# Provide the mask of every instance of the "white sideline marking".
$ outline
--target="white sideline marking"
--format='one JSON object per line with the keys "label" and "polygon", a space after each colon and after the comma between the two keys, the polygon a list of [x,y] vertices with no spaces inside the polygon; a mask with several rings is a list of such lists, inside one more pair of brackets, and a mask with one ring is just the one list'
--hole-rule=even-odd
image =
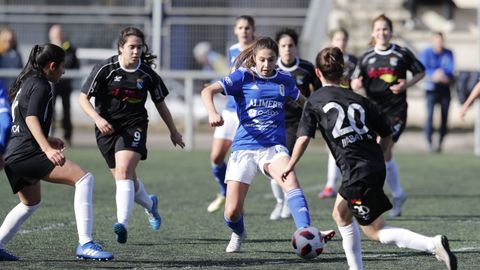
{"label": "white sideline marking", "polygon": [[21,230],[17,233],[22,234],[27,234],[34,233],[42,231],[47,231],[59,228],[65,227],[71,225],[75,225],[75,222],[70,222],[66,223],[57,223],[51,224],[45,227],[40,227],[28,230]]}

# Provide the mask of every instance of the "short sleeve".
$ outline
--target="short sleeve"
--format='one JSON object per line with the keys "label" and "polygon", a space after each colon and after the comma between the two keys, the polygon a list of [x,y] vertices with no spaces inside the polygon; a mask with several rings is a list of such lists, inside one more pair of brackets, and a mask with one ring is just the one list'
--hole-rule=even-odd
{"label": "short sleeve", "polygon": [[315,112],[312,104],[308,99],[306,103],[305,103],[304,107],[297,131],[297,137],[306,136],[313,138],[315,137],[315,132],[318,125],[317,119],[315,116]]}
{"label": "short sleeve", "polygon": [[363,65],[364,60],[364,56],[362,56],[358,61],[354,69],[350,79],[352,79],[350,80],[356,79],[360,77],[364,77],[365,76],[364,71],[365,69]]}
{"label": "short sleeve", "polygon": [[227,95],[230,95],[235,96],[242,92],[242,88],[244,79],[244,72],[242,69],[238,69],[229,75],[218,81],[224,90],[223,93]]}
{"label": "short sleeve", "polygon": [[32,92],[29,98],[28,103],[28,108],[26,116],[36,116],[40,119],[42,119],[46,113],[47,107],[52,96],[52,92],[51,87],[48,83],[38,83],[33,86]]}
{"label": "short sleeve", "polygon": [[102,81],[105,77],[103,73],[105,72],[105,65],[100,64],[96,64],[98,65],[95,65],[86,81],[84,83],[82,87],[81,91],[88,96],[95,96],[101,91],[103,83]]}
{"label": "short sleeve", "polygon": [[425,67],[424,66],[415,56],[412,51],[411,51],[407,48],[403,48],[403,51],[407,67],[407,69],[411,71],[414,75],[425,71]]}
{"label": "short sleeve", "polygon": [[300,91],[296,85],[292,77],[289,81],[288,79],[287,90],[287,96],[293,100],[298,100],[298,99],[300,95]]}
{"label": "short sleeve", "polygon": [[149,90],[151,97],[152,101],[155,103],[159,103],[163,102],[165,98],[169,93],[169,92],[166,86],[161,78],[156,72],[152,72],[152,76],[153,84],[151,88]]}

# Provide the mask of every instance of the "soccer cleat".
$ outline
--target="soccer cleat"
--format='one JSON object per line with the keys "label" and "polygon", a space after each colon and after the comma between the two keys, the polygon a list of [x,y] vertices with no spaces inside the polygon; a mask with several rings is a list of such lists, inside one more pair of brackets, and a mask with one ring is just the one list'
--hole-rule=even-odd
{"label": "soccer cleat", "polygon": [[235,234],[237,233],[232,232],[230,241],[226,249],[227,254],[228,253],[232,253],[239,252],[241,248],[242,241],[247,238],[246,231],[245,229],[244,231],[241,235]]}
{"label": "soccer cleat", "polygon": [[279,220],[281,218],[281,214],[283,206],[283,204],[284,203],[280,202],[276,204],[275,207],[270,216],[270,220]]}
{"label": "soccer cleat", "polygon": [[288,205],[287,200],[284,201],[286,202],[284,202],[280,216],[282,219],[286,219],[291,217],[291,213],[289,208]]}
{"label": "soccer cleat", "polygon": [[114,258],[112,254],[103,250],[101,246],[96,243],[92,241],[89,242],[83,245],[78,244],[78,245],[76,249],[76,258],[79,259],[93,260],[106,261],[111,260]]}
{"label": "soccer cleat", "polygon": [[334,230],[329,230],[327,231],[320,231],[321,234],[325,243],[326,243],[332,239],[335,235],[336,234]]}
{"label": "soccer cleat", "polygon": [[401,196],[393,198],[392,203],[393,206],[389,213],[389,216],[393,218],[401,216],[401,213],[402,207],[405,202],[407,198],[404,192]]}
{"label": "soccer cleat", "polygon": [[9,253],[4,249],[0,249],[0,261],[18,261],[18,257],[15,256]]}
{"label": "soccer cleat", "polygon": [[442,261],[446,264],[448,270],[456,270],[457,268],[457,260],[456,256],[452,253],[449,247],[449,245],[447,237],[443,235],[438,235],[433,238],[435,249],[434,253],[437,260]]}
{"label": "soccer cleat", "polygon": [[211,213],[215,212],[221,209],[225,203],[225,196],[221,194],[217,194],[217,195],[216,199],[212,201],[209,205],[207,209],[208,212]]}
{"label": "soccer cleat", "polygon": [[127,242],[127,230],[123,224],[119,223],[115,223],[113,226],[113,230],[116,235],[116,238],[117,242],[122,244]]}
{"label": "soccer cleat", "polygon": [[329,187],[325,187],[319,194],[318,192],[318,197],[321,199],[329,198],[329,197],[333,198],[336,197],[336,192],[333,188]]}
{"label": "soccer cleat", "polygon": [[158,199],[156,195],[151,194],[149,196],[152,201],[152,207],[150,211],[149,211],[145,209],[145,212],[148,216],[148,220],[153,231],[154,230],[159,230],[159,229],[161,225],[161,217],[158,211]]}

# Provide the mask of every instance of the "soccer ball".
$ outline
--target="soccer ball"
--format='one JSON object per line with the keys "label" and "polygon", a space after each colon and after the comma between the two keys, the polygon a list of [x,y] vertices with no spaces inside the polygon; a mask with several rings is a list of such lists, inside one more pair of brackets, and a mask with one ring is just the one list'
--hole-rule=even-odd
{"label": "soccer ball", "polygon": [[304,259],[312,259],[316,257],[322,253],[325,246],[325,243],[323,237],[318,229],[314,227],[310,226],[311,227],[306,227],[298,229],[292,236],[291,240],[295,253],[300,257]]}

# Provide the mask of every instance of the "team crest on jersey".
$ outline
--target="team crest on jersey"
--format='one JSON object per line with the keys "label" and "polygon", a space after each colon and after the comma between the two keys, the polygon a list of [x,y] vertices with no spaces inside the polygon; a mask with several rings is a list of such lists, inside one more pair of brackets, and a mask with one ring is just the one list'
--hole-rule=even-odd
{"label": "team crest on jersey", "polygon": [[296,84],[299,85],[303,85],[304,81],[304,77],[306,76],[297,75],[299,76],[296,76]]}
{"label": "team crest on jersey", "polygon": [[228,86],[232,86],[233,84],[233,83],[230,77],[226,76],[224,79],[224,80]]}
{"label": "team crest on jersey", "polygon": [[282,84],[279,85],[280,90],[280,94],[281,96],[285,96],[285,86]]}
{"label": "team crest on jersey", "polygon": [[390,63],[390,65],[395,66],[399,65],[398,64],[398,60],[400,60],[396,57],[390,57],[389,61]]}
{"label": "team crest on jersey", "polygon": [[115,76],[113,81],[116,82],[120,82],[122,78],[121,74],[120,76]]}
{"label": "team crest on jersey", "polygon": [[138,78],[136,82],[136,85],[137,89],[143,89],[144,85],[144,81],[140,78]]}

